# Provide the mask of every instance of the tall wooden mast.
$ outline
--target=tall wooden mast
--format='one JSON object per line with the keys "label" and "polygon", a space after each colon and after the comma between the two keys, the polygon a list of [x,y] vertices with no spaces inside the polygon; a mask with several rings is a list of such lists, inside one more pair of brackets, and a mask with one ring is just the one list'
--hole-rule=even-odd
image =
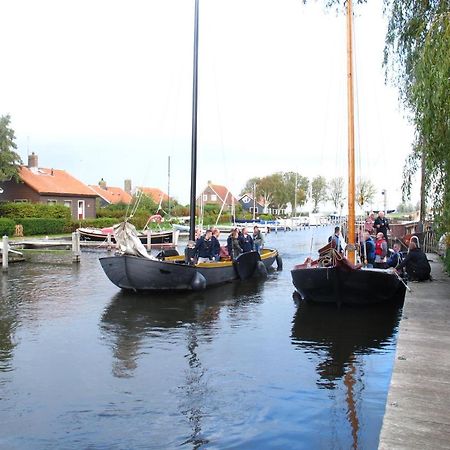
{"label": "tall wooden mast", "polygon": [[355,262],[355,149],[354,126],[354,105],[353,82],[353,49],[352,40],[353,36],[352,11],[352,0],[347,0],[347,89],[348,111],[348,234],[347,238],[349,251],[347,255],[351,262]]}

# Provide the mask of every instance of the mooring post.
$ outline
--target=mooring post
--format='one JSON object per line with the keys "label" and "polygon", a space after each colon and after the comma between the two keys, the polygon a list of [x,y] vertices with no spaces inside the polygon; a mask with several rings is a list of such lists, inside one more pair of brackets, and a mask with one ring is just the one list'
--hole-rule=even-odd
{"label": "mooring post", "polygon": [[107,236],[107,251],[110,252],[112,250],[112,246],[111,233],[108,233]]}
{"label": "mooring post", "polygon": [[80,235],[78,231],[72,233],[72,255],[73,253],[72,261],[75,263],[79,263],[81,254],[80,247]]}
{"label": "mooring post", "polygon": [[147,229],[147,251],[150,251],[151,249],[151,229],[149,229],[151,228]]}
{"label": "mooring post", "polygon": [[2,270],[6,272],[8,269],[8,251],[9,249],[8,236],[4,235],[2,239]]}

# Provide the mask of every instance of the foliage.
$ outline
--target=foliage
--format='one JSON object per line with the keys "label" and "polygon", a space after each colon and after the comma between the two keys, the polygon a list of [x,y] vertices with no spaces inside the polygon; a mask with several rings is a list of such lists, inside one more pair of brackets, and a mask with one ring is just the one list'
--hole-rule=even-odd
{"label": "foliage", "polygon": [[396,211],[399,213],[410,213],[415,211],[416,210],[412,203],[408,202],[403,202],[397,206]]}
{"label": "foliage", "polygon": [[450,89],[450,5],[448,0],[411,0],[407,2],[400,0],[386,0],[390,14],[390,18],[385,49],[385,63],[387,70],[399,88],[401,99],[411,113],[411,118],[416,130],[414,147],[405,164],[403,191],[405,198],[409,198],[413,175],[416,171],[423,156],[425,172],[425,190],[429,204],[433,204],[433,210],[436,222],[441,232],[450,231],[450,182],[449,178],[450,160],[450,104],[448,100]]}
{"label": "foliage", "polygon": [[344,181],[343,177],[337,177],[330,180],[328,188],[329,188],[329,198],[332,202],[336,210],[337,211],[342,209],[343,202],[345,198],[344,193]]}
{"label": "foliage", "polygon": [[327,184],[326,179],[322,176],[317,176],[312,180],[311,187],[311,198],[313,202],[313,213],[317,213],[319,210],[318,206],[322,202],[327,200]]}
{"label": "foliage", "polygon": [[279,172],[263,177],[255,177],[248,180],[240,194],[248,193],[253,196],[253,192],[255,188],[257,199],[263,199],[265,205],[277,209],[286,207],[287,203],[296,204],[300,206],[306,202],[309,183],[308,179],[295,172]]}
{"label": "foliage", "polygon": [[67,220],[59,218],[21,218],[17,222],[23,226],[23,233],[25,236],[36,235],[43,235],[58,234],[63,233],[67,231]]}
{"label": "foliage", "polygon": [[10,236],[10,237],[14,235],[15,229],[15,221],[11,219],[7,218],[0,218],[0,238],[5,235]]}
{"label": "foliage", "polygon": [[358,205],[362,208],[367,204],[372,203],[374,199],[376,193],[376,189],[372,182],[368,180],[361,179],[357,184],[356,189],[356,201]]}
{"label": "foliage", "polygon": [[19,172],[19,166],[22,162],[20,156],[14,151],[17,147],[14,141],[15,139],[14,131],[10,127],[10,115],[0,116],[0,182],[7,181],[12,179],[18,182],[20,181]]}
{"label": "foliage", "polygon": [[71,213],[70,209],[63,205],[50,205],[38,203],[24,202],[22,203],[7,202],[3,203],[0,203],[0,216],[16,219],[23,218],[46,218],[65,219],[68,224],[71,219]]}

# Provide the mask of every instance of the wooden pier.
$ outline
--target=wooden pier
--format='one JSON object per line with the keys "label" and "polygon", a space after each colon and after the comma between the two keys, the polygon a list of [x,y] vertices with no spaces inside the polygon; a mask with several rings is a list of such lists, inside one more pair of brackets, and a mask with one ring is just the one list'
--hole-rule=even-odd
{"label": "wooden pier", "polygon": [[380,437],[379,448],[384,450],[401,449],[450,449],[450,277],[444,271],[439,257],[435,254],[429,254],[434,282],[410,283],[413,292],[407,294],[399,331],[395,363]]}

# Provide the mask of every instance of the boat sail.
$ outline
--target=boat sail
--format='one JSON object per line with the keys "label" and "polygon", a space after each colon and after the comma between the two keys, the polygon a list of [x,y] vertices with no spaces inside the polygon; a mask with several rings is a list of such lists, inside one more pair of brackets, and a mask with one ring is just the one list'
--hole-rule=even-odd
{"label": "boat sail", "polygon": [[353,23],[352,0],[347,0],[347,15],[346,19],[347,29],[347,85],[348,119],[348,232],[347,257],[340,255],[330,244],[319,250],[319,259],[315,261],[309,260],[302,264],[296,265],[291,272],[293,284],[298,292],[304,300],[315,302],[362,305],[385,302],[402,301],[405,295],[406,286],[394,269],[381,269],[360,267],[355,264],[356,239],[355,226],[355,171],[354,116],[353,81]]}
{"label": "boat sail", "polygon": [[[137,291],[161,291],[202,290],[206,288],[239,279],[243,280],[256,275],[267,276],[267,270],[276,260],[279,270],[283,266],[277,250],[269,249],[263,249],[260,254],[254,251],[244,253],[234,260],[224,260],[213,262],[191,264],[188,257],[178,255],[165,257],[163,253],[159,259],[149,255],[137,236],[132,224],[124,222],[115,227],[115,235],[119,251],[116,255],[99,259],[105,273],[114,284],[123,289]],[[193,83],[192,120],[191,162],[190,213],[190,221],[189,240],[194,241],[195,231],[196,181],[197,173],[197,108],[198,86],[198,40],[199,18],[199,0],[195,0],[194,33],[194,60]]]}

